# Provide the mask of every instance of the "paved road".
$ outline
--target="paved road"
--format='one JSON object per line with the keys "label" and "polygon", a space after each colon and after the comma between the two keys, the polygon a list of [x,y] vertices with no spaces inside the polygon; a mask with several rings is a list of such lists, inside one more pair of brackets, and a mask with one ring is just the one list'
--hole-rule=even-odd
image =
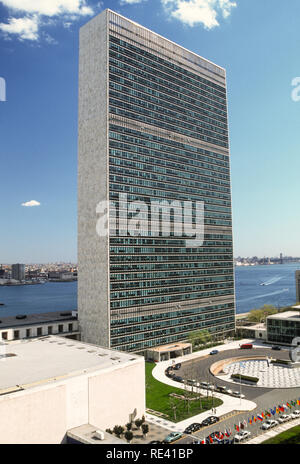
{"label": "paved road", "polygon": [[[255,387],[243,385],[242,392],[248,400],[254,401],[257,405],[256,410],[240,413],[232,417],[221,418],[221,421],[214,425],[201,430],[192,436],[202,439],[216,431],[223,431],[229,427],[234,434],[235,432],[234,426],[240,422],[246,421],[248,424],[248,419],[279,405],[300,397],[300,388],[273,389],[267,388]],[[212,375],[209,368],[214,363],[220,360],[233,357],[262,356],[274,357],[282,359],[289,359],[289,354],[288,350],[282,350],[279,352],[274,351],[269,348],[254,348],[256,349],[242,351],[238,349],[224,351],[212,356],[208,355],[201,358],[197,358],[191,361],[183,362],[180,369],[175,373],[185,379],[194,379],[198,381],[205,381],[219,386],[223,385],[227,386],[231,389],[240,390],[240,385],[236,383],[233,389],[234,384],[217,378]],[[252,437],[261,432],[261,422],[258,421],[256,424],[247,426],[247,430],[251,432]],[[194,440],[190,437],[184,437],[175,444],[187,444]],[[275,415],[274,419],[279,416]]]}

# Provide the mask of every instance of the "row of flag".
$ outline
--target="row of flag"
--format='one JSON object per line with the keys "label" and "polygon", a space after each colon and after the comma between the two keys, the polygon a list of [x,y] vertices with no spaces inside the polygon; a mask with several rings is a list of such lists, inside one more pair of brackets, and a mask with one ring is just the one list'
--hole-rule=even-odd
{"label": "row of flag", "polygon": [[[268,410],[266,410],[259,415],[253,416],[246,421],[240,422],[234,426],[235,432],[239,432],[244,429],[249,425],[252,425],[259,421],[260,422],[264,421],[268,416],[269,418],[278,414],[283,413],[287,410],[298,405],[300,407],[300,397],[298,400],[294,400],[278,406],[273,406],[275,407]],[[214,439],[223,440],[225,437],[228,438],[233,434],[230,428],[227,428],[224,433],[220,432],[212,435],[214,437],[208,436],[210,443],[213,443]],[[201,442],[201,444],[205,444],[206,440],[204,438]]]}
{"label": "row of flag", "polygon": [[280,405],[276,407],[266,410],[260,414],[255,416],[252,416],[252,418],[248,418],[248,423],[245,419],[241,424],[241,422],[237,425],[234,426],[236,431],[238,432],[243,429],[249,425],[247,424],[252,425],[259,421],[260,422],[261,422],[267,418],[270,418],[276,414],[284,413],[285,411],[294,407],[297,405],[300,405],[300,397],[298,400],[294,400],[290,402],[286,402],[286,404]]}

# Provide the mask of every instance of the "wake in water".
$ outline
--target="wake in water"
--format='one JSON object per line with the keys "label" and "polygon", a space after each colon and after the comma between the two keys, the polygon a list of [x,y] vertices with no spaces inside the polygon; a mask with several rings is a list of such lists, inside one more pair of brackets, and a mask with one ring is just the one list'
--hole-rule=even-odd
{"label": "wake in water", "polygon": [[261,295],[259,295],[252,297],[246,298],[248,299],[237,300],[237,303],[241,302],[245,302],[250,301],[255,299],[264,298],[270,296],[281,294],[287,292],[289,292],[289,290],[288,288],[286,289],[279,290],[274,292]]}
{"label": "wake in water", "polygon": [[278,276],[273,278],[272,278],[260,284],[262,286],[268,286],[273,284],[277,282],[283,278],[283,276]]}

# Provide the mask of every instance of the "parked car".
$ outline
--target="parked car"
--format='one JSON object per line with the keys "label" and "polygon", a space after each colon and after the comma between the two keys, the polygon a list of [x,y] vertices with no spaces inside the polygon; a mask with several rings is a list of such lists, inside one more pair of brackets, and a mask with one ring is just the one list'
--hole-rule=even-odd
{"label": "parked car", "polygon": [[283,423],[288,421],[292,419],[290,415],[282,415],[280,416],[279,416],[277,420],[278,420],[279,423]]}
{"label": "parked car", "polygon": [[300,411],[298,410],[293,411],[290,415],[291,417],[292,418],[298,418],[300,415]]}
{"label": "parked car", "polygon": [[234,440],[237,442],[239,442],[248,438],[251,436],[251,432],[247,431],[243,431],[238,433],[234,436]]}
{"label": "parked car", "polygon": [[156,440],[152,440],[154,441],[149,442],[149,444],[160,444],[163,442]]}
{"label": "parked car", "polygon": [[239,391],[232,391],[231,395],[238,398],[245,398],[245,395],[240,393]]}
{"label": "parked car", "polygon": [[187,381],[186,379],[186,384],[191,386],[195,386],[197,382],[195,381],[197,380],[188,379]]}
{"label": "parked car", "polygon": [[211,416],[207,418],[203,421],[202,422],[201,424],[204,428],[204,426],[208,426],[218,422],[219,420],[220,419],[216,416]]}
{"label": "parked car", "polygon": [[174,375],[176,376],[173,376],[173,380],[178,382],[182,382],[183,380],[183,378],[179,376]]}
{"label": "parked car", "polygon": [[261,429],[263,430],[267,430],[276,426],[279,424],[277,420],[268,420],[262,424]]}
{"label": "parked car", "polygon": [[219,353],[219,351],[217,350],[212,350],[210,353],[210,355],[215,355]]}
{"label": "parked car", "polygon": [[226,387],[224,390],[224,394],[225,393],[229,395],[232,395],[233,391],[230,389]]}
{"label": "parked car", "polygon": [[253,348],[253,344],[242,344],[244,345],[240,345],[240,349],[251,349]]}
{"label": "parked car", "polygon": [[215,390],[221,393],[227,394],[231,394],[230,395],[234,392],[232,390],[225,386],[216,386]]}
{"label": "parked car", "polygon": [[277,351],[281,350],[281,347],[276,345],[274,346],[272,346],[272,350],[277,350]]}
{"label": "parked car", "polygon": [[173,369],[178,370],[181,368],[181,363],[178,363],[174,365],[173,368]]}
{"label": "parked car", "polygon": [[200,382],[200,388],[210,390],[214,390],[214,386],[206,382]]}
{"label": "parked car", "polygon": [[165,443],[171,443],[181,438],[182,438],[183,434],[179,432],[172,432],[162,441]]}
{"label": "parked car", "polygon": [[227,387],[223,386],[216,386],[215,390],[216,388],[216,392],[217,391],[222,393],[225,392],[225,391]]}
{"label": "parked car", "polygon": [[196,432],[201,429],[202,425],[199,423],[194,423],[190,425],[184,430],[185,435],[186,434],[191,434],[195,432]]}

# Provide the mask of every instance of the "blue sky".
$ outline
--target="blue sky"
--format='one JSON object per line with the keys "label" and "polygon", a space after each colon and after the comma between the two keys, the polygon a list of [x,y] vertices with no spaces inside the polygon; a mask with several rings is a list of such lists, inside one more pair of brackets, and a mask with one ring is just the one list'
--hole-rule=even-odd
{"label": "blue sky", "polygon": [[[77,140],[78,28],[105,8],[110,8],[226,68],[228,85],[235,256],[275,256],[282,252],[286,255],[300,256],[300,221],[298,212],[300,159],[300,102],[292,99],[292,80],[300,74],[300,0],[166,0],[122,0],[103,1],[85,0],[0,0],[0,76],[6,80],[6,101],[0,101],[0,121],[1,197],[0,262],[32,262],[77,261],[76,177],[77,173]],[[21,206],[32,200],[39,202],[39,206]]]}

